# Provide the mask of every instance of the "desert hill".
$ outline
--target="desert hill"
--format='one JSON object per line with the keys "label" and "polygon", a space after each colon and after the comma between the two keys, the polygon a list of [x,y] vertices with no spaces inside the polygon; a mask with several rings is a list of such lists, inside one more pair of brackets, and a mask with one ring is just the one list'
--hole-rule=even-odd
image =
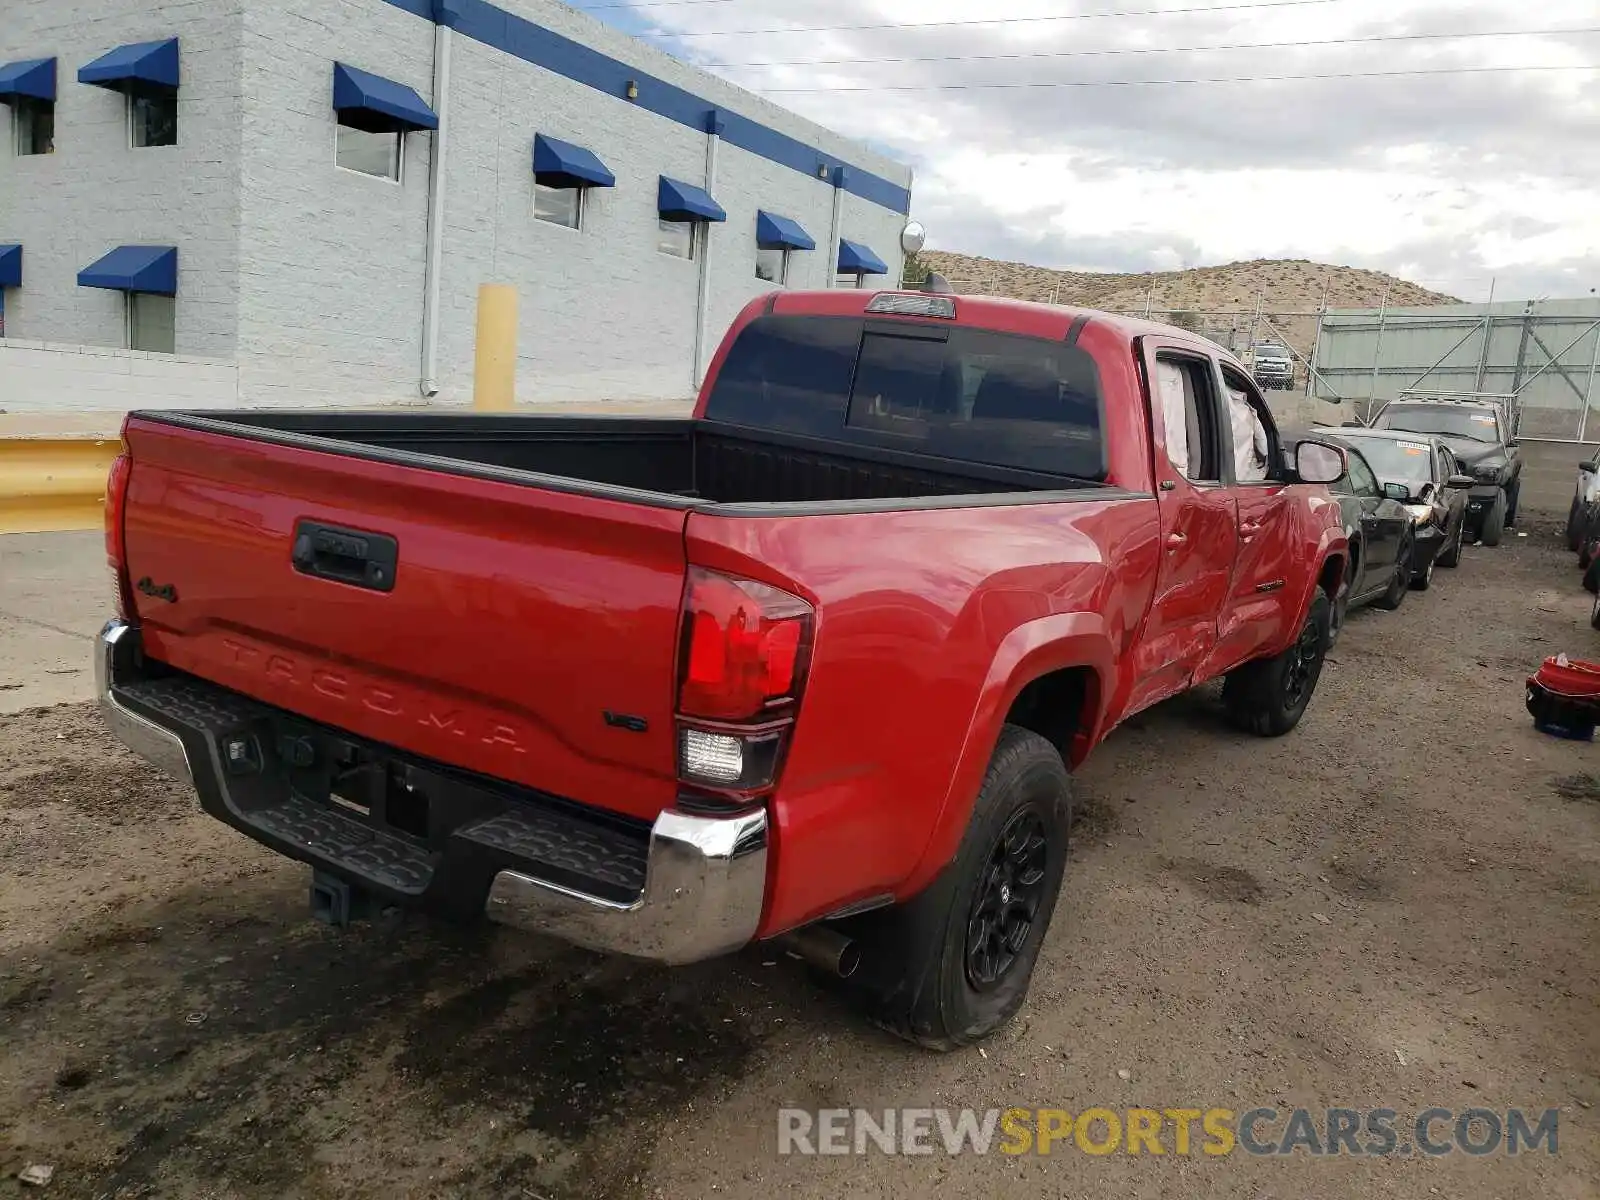
{"label": "desert hill", "polygon": [[[919,255],[921,264],[947,277],[958,292],[990,294],[1140,314],[1148,309],[1152,316],[1197,328],[1219,341],[1243,350],[1252,340],[1274,339],[1274,329],[1302,354],[1309,353],[1315,335],[1317,310],[1325,301],[1329,308],[1376,308],[1386,300],[1391,307],[1460,303],[1452,297],[1382,272],[1301,260],[1255,260],[1172,272],[1119,274],[1062,271],[932,249]],[[1265,317],[1258,325],[1255,320],[1258,304]]]}

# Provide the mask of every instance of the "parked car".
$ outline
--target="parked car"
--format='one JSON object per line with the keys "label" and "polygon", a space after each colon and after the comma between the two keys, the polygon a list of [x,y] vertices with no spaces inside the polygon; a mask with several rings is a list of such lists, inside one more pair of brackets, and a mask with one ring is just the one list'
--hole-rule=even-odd
{"label": "parked car", "polygon": [[1448,446],[1440,438],[1381,430],[1346,430],[1340,435],[1358,449],[1377,478],[1386,496],[1405,505],[1414,522],[1414,536],[1412,543],[1412,588],[1425,591],[1430,585],[1435,565],[1453,568],[1459,564],[1466,532],[1468,496],[1475,479],[1461,470]]}
{"label": "parked car", "polygon": [[1364,455],[1363,446],[1353,430],[1341,429],[1337,434],[1319,428],[1317,438],[1340,445],[1346,451],[1347,471],[1329,489],[1338,502],[1349,549],[1349,568],[1340,593],[1335,598],[1332,637],[1336,642],[1349,610],[1370,603],[1387,610],[1399,609],[1412,583],[1413,567],[1414,518],[1405,503],[1386,492]]}
{"label": "parked car", "polygon": [[1590,460],[1579,464],[1577,481],[1566,524],[1565,537],[1569,550],[1583,552],[1586,544],[1600,531],[1600,461]]}
{"label": "parked car", "polygon": [[1256,344],[1252,350],[1253,377],[1258,385],[1264,389],[1293,390],[1295,383],[1295,372],[1293,355],[1287,347],[1277,343],[1262,342]]}
{"label": "parked car", "polygon": [[1372,423],[1373,427],[1436,435],[1446,442],[1465,473],[1473,475],[1475,482],[1468,501],[1468,536],[1490,547],[1499,545],[1506,528],[1516,523],[1522,464],[1518,446],[1503,408],[1494,402],[1425,398],[1393,402],[1381,410]]}
{"label": "parked car", "polygon": [[1338,508],[1323,486],[1346,473],[1343,447],[1306,438],[1285,458],[1270,412],[1239,362],[1184,330],[1087,311],[960,295],[774,292],[743,309],[718,350],[692,418],[331,412],[133,412],[108,485],[107,538],[121,611],[99,637],[99,696],[119,738],[197,789],[203,810],[272,849],[310,864],[331,904],[349,887],[387,903],[479,915],[598,949],[683,964],[773,938],[842,977],[889,1028],[943,1049],[985,1037],[1021,1007],[1066,866],[1070,774],[1120,721],[1217,676],[1230,717],[1258,735],[1282,735],[1299,723],[1317,686],[1347,551]]}

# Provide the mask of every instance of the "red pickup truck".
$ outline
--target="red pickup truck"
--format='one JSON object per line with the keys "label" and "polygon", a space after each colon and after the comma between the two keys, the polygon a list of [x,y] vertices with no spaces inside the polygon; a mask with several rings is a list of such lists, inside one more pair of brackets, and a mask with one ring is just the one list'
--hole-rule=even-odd
{"label": "red pickup truck", "polygon": [[844,977],[885,1025],[925,1045],[948,1048],[989,1034],[1021,1006],[1067,861],[1070,768],[1131,713],[1220,675],[1227,709],[1248,730],[1277,736],[1297,724],[1318,681],[1346,552],[1338,508],[1322,485],[1343,474],[1344,453],[1311,437],[1286,450],[1246,369],[1211,343],[1174,328],[1092,312],[984,298],[843,291],[768,295],[747,307],[726,334],[691,419],[382,412],[133,412],[108,486],[107,542],[120,608],[98,643],[99,700],[116,735],[196,789],[203,809],[254,839],[382,902],[488,917],[603,950],[683,964],[775,937]]}

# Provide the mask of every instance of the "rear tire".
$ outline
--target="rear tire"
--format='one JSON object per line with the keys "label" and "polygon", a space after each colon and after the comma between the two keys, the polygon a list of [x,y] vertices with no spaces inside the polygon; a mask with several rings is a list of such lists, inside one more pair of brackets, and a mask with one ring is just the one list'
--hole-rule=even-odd
{"label": "rear tire", "polygon": [[1513,481],[1506,490],[1507,500],[1507,508],[1505,520],[1505,526],[1509,528],[1515,527],[1519,504],[1520,492],[1520,478]]}
{"label": "rear tire", "polygon": [[1437,561],[1438,554],[1431,556],[1421,572],[1413,575],[1410,581],[1410,589],[1421,592],[1429,590]]}
{"label": "rear tire", "polygon": [[1230,720],[1240,728],[1264,737],[1282,736],[1298,725],[1314,693],[1329,645],[1333,605],[1325,591],[1317,590],[1295,643],[1277,656],[1244,664],[1225,678],[1222,700]]}
{"label": "rear tire", "polygon": [[1408,539],[1401,547],[1394,574],[1387,589],[1374,603],[1376,607],[1393,612],[1401,606],[1410,587],[1411,571],[1412,542]]}
{"label": "rear tire", "polygon": [[1568,550],[1575,552],[1579,550],[1582,542],[1584,507],[1579,498],[1575,496],[1570,505],[1565,530],[1565,539]]}
{"label": "rear tire", "polygon": [[862,942],[862,967],[847,984],[875,1021],[889,1031],[929,1049],[947,1051],[979,1041],[1005,1025],[1023,1005],[1042,943],[1054,911],[1066,865],[1071,809],[1070,778],[1059,753],[1044,737],[1008,724],[1002,730],[955,859],[928,888],[909,902],[838,923],[838,929]]}
{"label": "rear tire", "polygon": [[1600,597],[1597,597],[1591,610],[1591,615],[1590,622],[1593,629],[1600,630]]}
{"label": "rear tire", "polygon": [[1465,513],[1458,525],[1454,539],[1439,555],[1437,561],[1440,566],[1453,569],[1460,564],[1465,534]]}
{"label": "rear tire", "polygon": [[1582,584],[1585,589],[1592,594],[1600,594],[1600,558],[1592,558],[1582,577]]}
{"label": "rear tire", "polygon": [[1508,503],[1506,493],[1502,490],[1497,495],[1488,513],[1484,516],[1480,539],[1484,546],[1493,547],[1500,545],[1507,521],[1507,511]]}
{"label": "rear tire", "polygon": [[1329,630],[1327,640],[1327,651],[1331,652],[1336,646],[1342,634],[1348,614],[1353,581],[1357,576],[1359,564],[1359,546],[1353,542],[1350,547],[1350,555],[1336,592],[1331,601]]}

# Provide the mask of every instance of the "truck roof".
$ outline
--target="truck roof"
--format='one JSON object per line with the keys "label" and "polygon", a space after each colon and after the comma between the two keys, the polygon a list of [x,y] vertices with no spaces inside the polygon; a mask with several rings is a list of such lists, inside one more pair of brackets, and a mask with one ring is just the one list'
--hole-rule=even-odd
{"label": "truck roof", "polygon": [[1129,346],[1140,336],[1156,336],[1185,343],[1203,354],[1219,354],[1247,375],[1249,371],[1233,353],[1194,331],[1142,318],[1082,307],[1054,305],[1005,297],[940,293],[890,289],[877,290],[840,289],[813,291],[787,291],[773,294],[773,313],[783,315],[873,316],[889,320],[911,318],[926,321],[926,314],[871,313],[867,310],[878,297],[915,297],[921,299],[946,299],[954,303],[955,314],[952,320],[957,324],[1052,339],[1065,338],[1073,327],[1091,323],[1116,332]]}

